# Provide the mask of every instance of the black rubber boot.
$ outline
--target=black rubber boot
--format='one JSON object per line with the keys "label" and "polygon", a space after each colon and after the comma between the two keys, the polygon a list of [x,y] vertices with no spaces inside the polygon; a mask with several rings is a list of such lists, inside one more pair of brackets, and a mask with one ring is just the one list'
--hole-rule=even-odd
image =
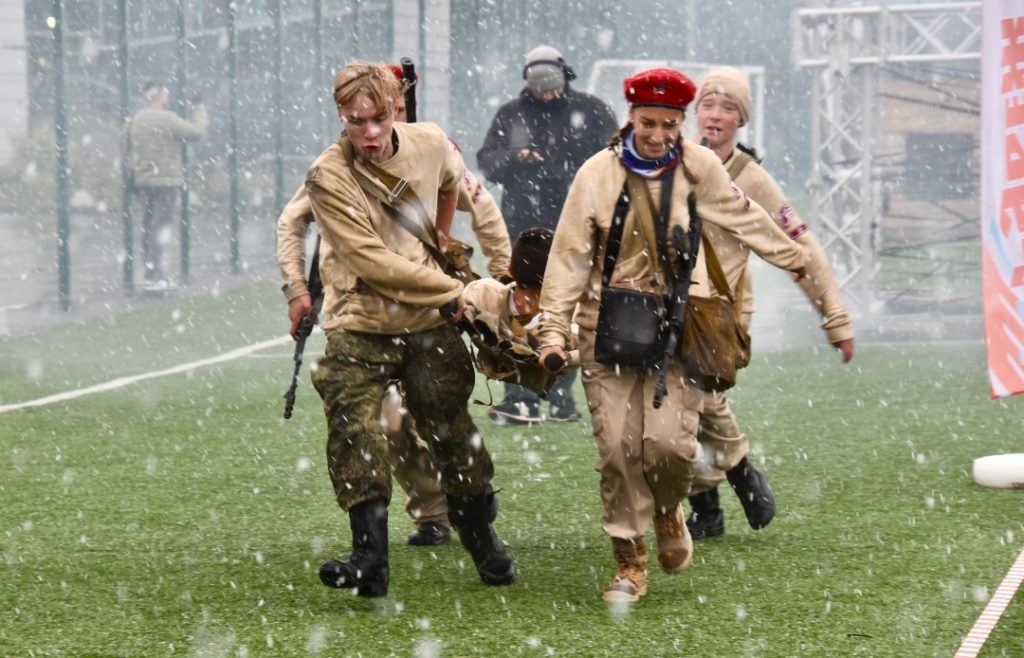
{"label": "black rubber boot", "polygon": [[319,577],[325,585],[335,588],[355,589],[357,594],[364,597],[381,597],[387,594],[389,577],[388,520],[387,506],[381,501],[369,501],[352,507],[348,512],[353,541],[352,554],[345,560],[328,560],[319,567]]}
{"label": "black rubber boot", "polygon": [[497,511],[495,494],[488,484],[483,494],[466,496],[446,495],[449,511],[449,519],[459,535],[461,543],[471,555],[480,577],[483,582],[490,585],[506,585],[514,582],[516,574],[513,561],[504,548],[490,523]]}
{"label": "black rubber boot", "polygon": [[721,507],[717,487],[705,492],[693,495],[688,498],[692,511],[686,523],[691,536],[694,541],[706,538],[723,535],[725,526],[724,513]]}
{"label": "black rubber boot", "polygon": [[759,471],[745,457],[726,473],[727,479],[735,491],[742,505],[750,527],[756,530],[763,528],[771,521],[775,514],[776,508],[775,500],[765,475]]}
{"label": "black rubber boot", "polygon": [[449,528],[439,523],[433,522],[426,522],[418,525],[416,530],[407,536],[407,544],[411,546],[436,546],[445,544],[449,542],[451,534]]}

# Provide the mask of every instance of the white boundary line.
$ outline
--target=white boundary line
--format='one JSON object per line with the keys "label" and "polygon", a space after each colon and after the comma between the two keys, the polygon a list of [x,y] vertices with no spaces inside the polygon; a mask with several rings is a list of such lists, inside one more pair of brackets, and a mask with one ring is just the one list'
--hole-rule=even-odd
{"label": "white boundary line", "polygon": [[963,640],[954,658],[976,658],[991,633],[1008,606],[1024,579],[1024,550],[1022,550],[996,590],[978,619]]}
{"label": "white boundary line", "polygon": [[260,342],[240,348],[209,358],[178,365],[171,368],[115,379],[104,383],[23,402],[4,405],[0,405],[0,414],[74,399],[93,394],[118,389],[142,381],[185,372],[203,367],[238,359],[267,348],[292,343],[292,338],[288,335]]}

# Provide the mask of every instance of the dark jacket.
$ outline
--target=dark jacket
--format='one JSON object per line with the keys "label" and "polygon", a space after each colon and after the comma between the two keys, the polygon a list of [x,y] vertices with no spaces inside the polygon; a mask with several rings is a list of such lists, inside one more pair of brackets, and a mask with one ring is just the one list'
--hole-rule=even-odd
{"label": "dark jacket", "polygon": [[[563,97],[547,103],[536,100],[525,87],[518,97],[500,107],[491,124],[482,147],[477,153],[478,165],[488,180],[503,185],[502,210],[512,241],[523,230],[536,226],[554,229],[570,185],[578,168],[591,156],[606,146],[618,127],[612,110],[597,97],[567,87]],[[543,162],[519,161],[516,156],[524,147],[537,151],[543,158]]]}

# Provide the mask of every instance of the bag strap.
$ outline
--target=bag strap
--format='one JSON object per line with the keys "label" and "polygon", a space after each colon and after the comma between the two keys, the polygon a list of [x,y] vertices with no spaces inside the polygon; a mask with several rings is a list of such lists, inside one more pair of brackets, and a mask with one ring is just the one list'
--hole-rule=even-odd
{"label": "bag strap", "polygon": [[627,170],[627,185],[633,198],[641,199],[633,211],[638,219],[643,237],[652,261],[654,273],[659,287],[667,288],[674,284],[674,273],[671,273],[666,246],[667,235],[674,179],[674,169],[661,183],[660,203],[657,222],[655,222],[653,199],[648,186],[645,181],[632,171]]}
{"label": "bag strap", "polygon": [[743,302],[745,292],[744,288],[746,275],[747,274],[746,267],[743,268],[737,283],[734,304],[734,316],[738,324],[741,318]]}
{"label": "bag strap", "polygon": [[423,243],[429,252],[443,269],[447,270],[449,265],[448,259],[439,248],[435,228],[423,203],[405,179],[395,176],[368,160],[361,158],[356,163],[353,145],[344,134],[338,142],[356,181],[363,190],[378,201],[388,210],[390,215],[397,223]]}
{"label": "bag strap", "polygon": [[623,185],[616,203],[615,211],[612,221],[606,248],[605,259],[602,277],[602,287],[609,287],[620,248],[624,229],[625,220],[630,206],[628,180]]}
{"label": "bag strap", "polygon": [[[746,145],[738,141],[736,145],[737,150],[727,170],[733,182],[737,179],[747,165],[753,162],[760,164],[763,159],[754,148]],[[746,272],[745,265],[737,283],[734,304],[738,320],[741,312]],[[716,257],[714,257],[720,273],[721,269]],[[724,273],[720,279],[724,280]]]}
{"label": "bag strap", "polygon": [[749,153],[738,149],[731,161],[727,170],[731,180],[736,180],[746,166],[750,163],[756,161]]}
{"label": "bag strap", "polygon": [[732,292],[728,285],[727,280],[716,253],[709,240],[706,233],[702,233],[701,238],[705,254],[705,258],[709,277],[719,295],[726,297],[731,303],[735,303]]}
{"label": "bag strap", "polygon": [[695,259],[699,249],[694,249],[697,232],[701,237],[701,243],[705,252],[705,260],[709,278],[720,295],[725,297],[733,303],[733,297],[720,263],[707,235],[703,230],[702,222],[697,212],[697,204],[695,192],[691,191],[687,198],[688,210],[690,221],[689,238],[692,255]]}

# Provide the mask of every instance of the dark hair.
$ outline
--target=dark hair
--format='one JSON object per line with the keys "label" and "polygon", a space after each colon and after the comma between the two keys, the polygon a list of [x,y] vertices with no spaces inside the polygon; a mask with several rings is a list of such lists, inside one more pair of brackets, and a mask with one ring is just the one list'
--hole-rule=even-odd
{"label": "dark hair", "polygon": [[518,236],[512,249],[510,270],[513,278],[518,285],[525,288],[540,288],[543,283],[545,271],[554,235],[550,229],[538,227],[534,227],[524,231]]}

